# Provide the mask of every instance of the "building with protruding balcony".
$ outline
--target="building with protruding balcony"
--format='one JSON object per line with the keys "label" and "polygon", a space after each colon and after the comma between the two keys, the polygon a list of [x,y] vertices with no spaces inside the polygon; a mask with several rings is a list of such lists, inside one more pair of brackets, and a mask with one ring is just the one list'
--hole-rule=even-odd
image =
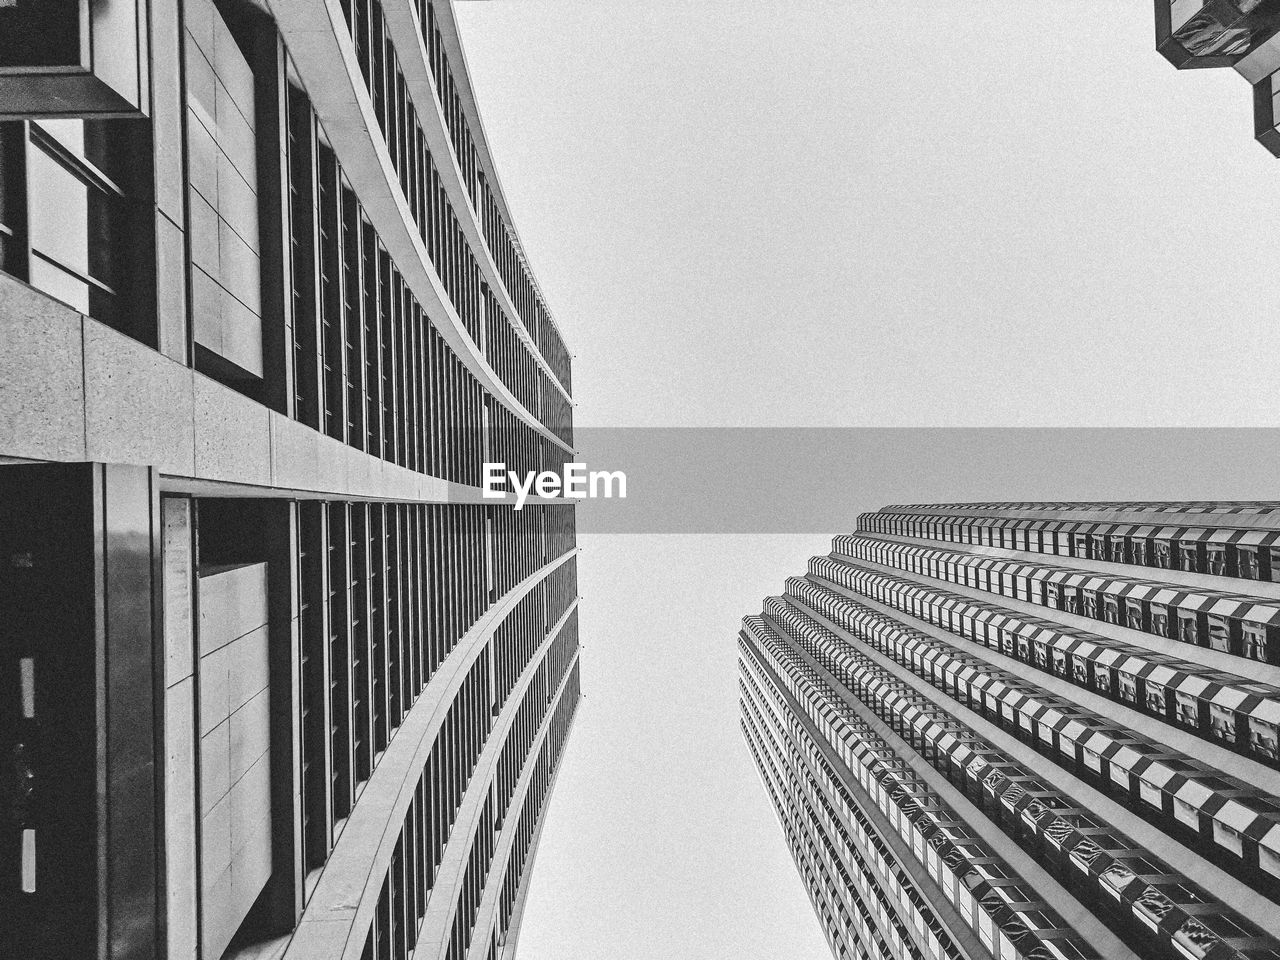
{"label": "building with protruding balcony", "polygon": [[738,639],[742,731],[835,957],[991,960],[1278,960],[1280,952],[1280,503],[1030,503],[901,504],[861,515],[855,534],[843,536],[743,623]]}

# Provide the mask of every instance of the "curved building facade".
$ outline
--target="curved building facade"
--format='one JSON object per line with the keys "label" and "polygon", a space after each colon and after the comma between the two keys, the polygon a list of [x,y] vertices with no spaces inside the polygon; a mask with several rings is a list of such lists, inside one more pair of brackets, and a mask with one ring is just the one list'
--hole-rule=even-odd
{"label": "curved building facade", "polygon": [[559,471],[573,456],[570,355],[520,245],[484,133],[449,0],[384,5],[378,0],[122,0],[110,3],[0,6],[0,523],[7,559],[0,577],[0,956],[32,958],[491,960],[513,957],[537,841],[580,695],[575,522],[572,504],[534,498],[523,508],[481,496],[483,463]]}
{"label": "curved building facade", "polygon": [[986,503],[894,506],[860,516],[857,534],[844,536],[743,624],[739,639],[742,728],[834,953],[837,957],[950,958],[1183,958],[1187,960],[1273,960],[1280,955],[1280,510],[1275,503]]}

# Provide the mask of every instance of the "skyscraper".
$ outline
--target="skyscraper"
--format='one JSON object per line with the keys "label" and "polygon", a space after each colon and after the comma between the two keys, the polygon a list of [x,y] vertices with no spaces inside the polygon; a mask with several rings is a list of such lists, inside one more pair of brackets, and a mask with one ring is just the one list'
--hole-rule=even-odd
{"label": "skyscraper", "polygon": [[1280,503],[988,503],[894,506],[860,516],[857,533],[835,538],[833,549],[743,623],[739,644],[742,730],[836,957],[1272,958],[1280,951]]}
{"label": "skyscraper", "polygon": [[0,740],[0,957],[11,958],[494,959],[513,955],[536,843],[580,693],[574,508],[541,500],[521,509],[481,497],[482,463],[502,461],[522,472],[574,459],[569,354],[522,251],[485,137],[449,0],[410,3],[228,0],[0,3]]}
{"label": "skyscraper", "polygon": [[1280,4],[1273,0],[1155,0],[1156,48],[1178,69],[1232,67],[1252,86],[1255,136],[1273,155],[1280,156]]}

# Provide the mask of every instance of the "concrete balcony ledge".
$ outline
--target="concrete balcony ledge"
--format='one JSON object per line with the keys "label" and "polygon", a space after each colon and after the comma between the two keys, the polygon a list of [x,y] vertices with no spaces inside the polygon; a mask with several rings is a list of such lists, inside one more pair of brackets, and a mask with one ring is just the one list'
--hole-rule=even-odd
{"label": "concrete balcony ledge", "polygon": [[263,405],[7,275],[0,272],[0,412],[0,455],[10,460],[85,461],[155,465],[162,475],[162,490],[210,496],[287,496],[415,502],[486,503],[480,489],[421,474],[360,451]]}

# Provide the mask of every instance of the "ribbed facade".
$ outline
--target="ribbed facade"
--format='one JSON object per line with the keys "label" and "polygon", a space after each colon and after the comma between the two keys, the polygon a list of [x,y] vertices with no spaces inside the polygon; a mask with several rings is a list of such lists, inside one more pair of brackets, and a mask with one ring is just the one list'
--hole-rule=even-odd
{"label": "ribbed facade", "polygon": [[1280,505],[1272,503],[989,503],[894,506],[860,516],[857,533],[843,537],[743,624],[739,645],[742,730],[836,957],[1013,957],[1280,958],[1280,749]]}
{"label": "ribbed facade", "polygon": [[553,471],[574,459],[570,356],[520,245],[484,134],[449,0],[384,5],[377,0],[121,0],[108,6],[74,0],[0,8],[0,529],[7,557],[0,584],[0,956],[33,960],[155,958],[171,960],[494,960],[513,957],[536,845],[580,695],[575,514],[571,503],[533,500],[522,509],[482,496],[483,463]]}

